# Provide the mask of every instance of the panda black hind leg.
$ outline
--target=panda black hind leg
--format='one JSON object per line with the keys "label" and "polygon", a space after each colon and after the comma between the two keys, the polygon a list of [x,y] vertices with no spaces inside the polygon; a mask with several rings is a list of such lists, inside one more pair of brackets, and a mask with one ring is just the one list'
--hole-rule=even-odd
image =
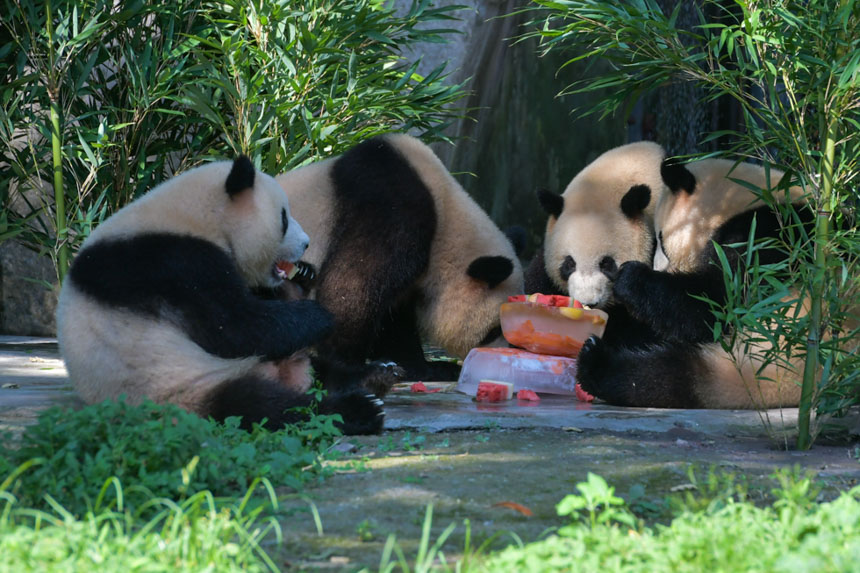
{"label": "panda black hind leg", "polygon": [[654,343],[634,347],[613,345],[593,336],[585,342],[577,360],[577,379],[583,390],[611,404],[621,406],[669,408],[703,408],[695,390],[698,385],[709,379],[707,363],[701,358],[701,348],[697,345],[684,346],[670,343]]}
{"label": "panda black hind leg", "polygon": [[[247,376],[222,383],[209,398],[209,415],[221,423],[230,416],[242,416],[240,428],[251,430],[254,424],[261,423],[269,430],[278,430],[285,426],[306,420],[308,414],[302,410],[311,406],[311,396],[290,390],[278,382],[257,376]],[[336,424],[345,435],[376,434],[382,430],[384,418],[381,401],[371,394],[359,391],[329,393],[319,404],[317,411],[321,414],[340,414],[344,422]]]}
{"label": "panda black hind leg", "polygon": [[394,384],[403,381],[405,377],[405,370],[398,364],[392,361],[383,361],[377,360],[365,363],[342,360],[330,353],[325,356],[313,356],[311,360],[315,374],[327,391],[335,393],[342,393],[351,389],[356,390],[363,389],[379,398],[383,397],[390,391]]}
{"label": "panda black hind leg", "polygon": [[403,368],[405,379],[416,381],[451,381],[459,379],[460,365],[446,361],[427,361],[419,334],[419,330],[415,317],[415,309],[417,302],[412,296],[395,308],[382,324],[380,333],[371,351],[371,355],[377,360],[385,362],[395,362]]}

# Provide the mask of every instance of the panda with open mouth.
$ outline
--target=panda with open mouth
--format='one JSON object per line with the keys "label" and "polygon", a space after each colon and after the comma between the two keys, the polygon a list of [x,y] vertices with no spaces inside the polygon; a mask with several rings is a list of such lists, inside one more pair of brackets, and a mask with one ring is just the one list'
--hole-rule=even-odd
{"label": "panda with open mouth", "polygon": [[[165,182],[108,218],[84,242],[62,287],[57,314],[58,340],[71,380],[82,397],[89,403],[122,397],[133,404],[148,398],[160,403],[174,403],[190,411],[219,420],[240,415],[244,429],[265,420],[266,427],[275,428],[302,420],[301,408],[311,403],[306,392],[312,381],[306,351],[332,332],[333,316],[315,301],[274,299],[255,295],[255,289],[277,289],[285,280],[284,262],[296,263],[308,247],[308,236],[291,214],[288,198],[274,179],[256,170],[249,159],[242,156],[232,162],[218,162],[195,168]],[[382,403],[358,382],[329,392],[319,405],[318,412],[343,416],[342,430],[348,434],[377,433],[383,428]]]}

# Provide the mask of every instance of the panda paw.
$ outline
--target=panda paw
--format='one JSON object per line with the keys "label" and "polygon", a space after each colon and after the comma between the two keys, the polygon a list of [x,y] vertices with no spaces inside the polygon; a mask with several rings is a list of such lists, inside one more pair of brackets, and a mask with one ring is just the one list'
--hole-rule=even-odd
{"label": "panda paw", "polygon": [[340,414],[344,422],[336,424],[342,432],[346,435],[379,434],[383,428],[384,417],[383,402],[375,396],[362,391],[357,391],[330,395],[323,399],[319,407],[319,413],[324,414]]}
{"label": "panda paw", "polygon": [[621,265],[613,285],[613,295],[616,300],[626,304],[636,303],[641,295],[648,291],[646,287],[648,276],[652,271],[650,266],[639,261],[627,261]]}
{"label": "panda paw", "polygon": [[368,391],[380,398],[384,397],[390,390],[394,384],[401,382],[405,379],[406,370],[394,362],[373,361],[369,363],[367,372],[362,379],[362,386]]}
{"label": "panda paw", "polygon": [[582,389],[589,393],[599,397],[602,377],[605,372],[609,359],[609,351],[605,342],[600,338],[593,335],[586,340],[577,358],[577,370],[576,379]]}

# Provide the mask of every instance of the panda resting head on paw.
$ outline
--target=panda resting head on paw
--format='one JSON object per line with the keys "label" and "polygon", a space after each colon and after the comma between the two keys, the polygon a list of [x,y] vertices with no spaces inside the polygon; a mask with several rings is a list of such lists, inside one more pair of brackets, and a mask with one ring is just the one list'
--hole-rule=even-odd
{"label": "panda resting head on paw", "polygon": [[[611,403],[627,406],[691,408],[758,408],[795,406],[798,402],[800,365],[796,362],[764,365],[759,356],[770,349],[767,340],[750,340],[747,348],[744,335],[730,354],[713,337],[715,318],[708,303],[696,297],[702,297],[722,304],[726,299],[723,277],[714,244],[719,244],[736,273],[744,273],[745,245],[755,224],[756,238],[777,237],[784,231],[784,222],[777,211],[763,203],[747,185],[773,190],[783,175],[774,169],[768,174],[761,166],[718,159],[707,159],[685,164],[666,162],[660,167],[665,186],[655,205],[654,222],[658,243],[653,265],[632,262],[622,266],[614,284],[613,297],[635,322],[646,325],[652,332],[646,340],[632,341],[621,335],[612,341],[593,341],[579,355],[577,377],[585,390]],[[799,188],[791,188],[787,194],[774,192],[777,200],[792,202],[799,221],[810,231],[814,216]],[[761,263],[771,263],[787,259],[786,252],[769,245],[757,251]],[[615,319],[610,312],[607,333]]]}
{"label": "panda resting head on paw", "polygon": [[[567,294],[588,306],[605,309],[612,303],[612,284],[621,265],[628,261],[651,261],[654,248],[654,240],[652,219],[655,199],[664,188],[659,166],[665,155],[661,146],[651,142],[639,142],[621,146],[603,153],[575,176],[561,195],[544,190],[538,193],[539,201],[549,217],[545,233],[542,261],[536,264],[542,266],[555,292]],[[539,284],[526,288],[529,292],[547,288]]]}
{"label": "panda resting head on paw", "polygon": [[[253,295],[252,288],[277,288],[282,282],[275,264],[282,260],[297,261],[309,245],[307,234],[291,215],[289,202],[274,179],[256,170],[245,156],[234,161],[209,164],[173,177],[111,216],[88,237],[74,260],[61,291],[57,313],[58,340],[72,382],[85,401],[92,403],[124,396],[133,404],[145,399],[174,403],[201,415],[219,418],[240,414],[244,428],[267,417],[270,428],[299,420],[299,415],[288,409],[310,403],[302,391],[310,381],[307,367],[299,380],[294,369],[280,378],[277,364],[323,339],[333,327],[330,314],[313,301],[264,300]],[[359,415],[342,411],[345,432],[378,432],[382,425],[381,410],[371,401]]]}

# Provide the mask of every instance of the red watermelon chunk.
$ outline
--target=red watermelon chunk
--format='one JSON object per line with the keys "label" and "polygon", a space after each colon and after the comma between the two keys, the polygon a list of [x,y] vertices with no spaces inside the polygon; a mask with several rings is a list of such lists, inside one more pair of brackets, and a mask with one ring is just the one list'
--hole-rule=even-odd
{"label": "red watermelon chunk", "polygon": [[577,399],[582,402],[592,402],[595,397],[581,388],[580,384],[576,382],[575,387],[575,394]]}
{"label": "red watermelon chunk", "polygon": [[431,393],[440,392],[443,388],[428,389],[423,382],[415,382],[410,387],[411,392],[416,393]]}
{"label": "red watermelon chunk", "polygon": [[562,295],[547,295],[539,293],[535,293],[530,295],[516,295],[508,297],[508,302],[530,302],[547,306],[560,307],[565,307],[572,306],[575,308],[583,308],[580,302],[572,299],[568,296]]}
{"label": "red watermelon chunk", "polygon": [[532,401],[537,402],[541,400],[538,395],[534,391],[527,389],[522,389],[517,392],[517,400]]}
{"label": "red watermelon chunk", "polygon": [[511,399],[513,395],[513,383],[491,380],[481,380],[478,385],[476,396],[476,401],[497,402],[505,401]]}

